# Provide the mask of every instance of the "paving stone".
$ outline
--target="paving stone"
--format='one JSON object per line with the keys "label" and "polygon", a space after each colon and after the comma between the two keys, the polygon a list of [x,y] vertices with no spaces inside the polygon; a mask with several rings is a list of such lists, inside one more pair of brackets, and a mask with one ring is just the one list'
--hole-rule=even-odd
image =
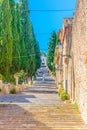
{"label": "paving stone", "polygon": [[24,90],[24,91],[14,95],[1,95],[0,98],[0,130],[87,130],[87,124],[86,126],[82,119],[79,111],[73,108],[71,104],[70,103],[64,104],[64,102],[60,101],[60,99],[58,96],[57,90],[54,81],[50,78],[48,77],[44,82],[38,79],[35,84],[28,88]]}

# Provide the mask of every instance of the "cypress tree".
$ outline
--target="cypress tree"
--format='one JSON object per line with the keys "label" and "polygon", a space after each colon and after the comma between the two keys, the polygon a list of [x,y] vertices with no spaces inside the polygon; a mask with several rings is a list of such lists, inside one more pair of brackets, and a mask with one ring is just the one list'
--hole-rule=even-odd
{"label": "cypress tree", "polygon": [[28,6],[28,0],[19,0],[18,4],[17,2],[16,4],[14,0],[5,0],[7,1],[1,0],[0,3],[0,41],[0,72],[3,76],[9,80],[10,73],[11,74],[13,74],[19,71],[19,70],[23,70],[28,73],[28,76],[32,78],[32,76],[34,76],[37,70],[40,66],[41,61],[40,56],[40,52],[39,45],[35,37],[33,27],[31,22],[30,21],[30,14]]}
{"label": "cypress tree", "polygon": [[28,63],[29,67],[28,65],[29,70],[28,68],[28,73],[30,77],[34,76],[38,68],[40,68],[41,62],[40,53],[39,44],[36,40],[33,27],[32,23],[30,23],[29,32],[30,36],[29,37],[29,47],[28,45],[29,49],[28,47],[28,52],[30,52],[31,56],[28,55],[28,61],[29,61]]}
{"label": "cypress tree", "polygon": [[23,36],[26,49],[27,59],[27,67],[26,65],[27,68],[26,69],[28,73],[28,76],[32,78],[32,77],[35,73],[35,60],[34,45],[34,34],[32,25],[30,21],[30,14],[28,4],[28,0],[20,0],[21,4],[21,14],[22,18],[21,16],[22,20],[23,32]]}
{"label": "cypress tree", "polygon": [[36,70],[39,68],[41,63],[40,54],[39,46],[36,40],[34,33],[33,27],[31,22],[30,21],[30,14],[28,4],[28,0],[20,0],[21,6],[21,18],[23,30],[23,36],[26,49],[27,59],[27,67],[26,65],[28,74],[31,78],[34,74],[35,75]]}
{"label": "cypress tree", "polygon": [[20,0],[20,13],[21,27],[21,44],[20,42],[21,46],[20,44],[21,48],[20,47],[21,55],[21,65],[23,69],[27,72],[28,70],[28,57],[27,53],[30,53],[28,51],[29,37],[29,11],[28,4],[28,0]]}
{"label": "cypress tree", "polygon": [[39,69],[41,64],[41,60],[40,53],[39,43],[35,40],[34,46],[35,56],[35,63],[36,65],[35,70],[36,72],[38,68]]}
{"label": "cypress tree", "polygon": [[1,54],[2,54],[1,50],[2,52],[2,0],[0,0],[0,64],[1,66],[1,59],[2,55]]}
{"label": "cypress tree", "polygon": [[20,67],[20,49],[19,38],[19,34],[17,26],[17,19],[18,21],[17,16],[16,4],[14,0],[9,0],[10,2],[10,6],[12,18],[12,31],[13,41],[12,54],[12,62],[11,73],[15,73],[19,71]]}
{"label": "cypress tree", "polygon": [[54,59],[54,55],[56,44],[56,32],[54,30],[51,34],[49,43],[48,48],[47,60],[47,64],[48,68],[52,71],[54,70],[54,62],[53,64]]}
{"label": "cypress tree", "polygon": [[32,23],[30,23],[29,28],[29,42],[27,46],[27,50],[28,54],[27,52],[28,58],[28,74],[32,79],[32,76],[36,75],[35,74],[35,66],[36,68],[35,59],[35,54],[34,45],[35,39],[34,41],[35,36],[34,38],[34,32],[33,28]]}
{"label": "cypress tree", "polygon": [[10,68],[12,64],[12,29],[11,25],[12,19],[10,7],[9,2],[9,0],[5,0],[5,1],[3,0],[2,3],[2,24],[1,28],[2,32],[1,33],[2,43],[1,52],[0,67],[0,72],[8,81],[8,78],[10,74]]}

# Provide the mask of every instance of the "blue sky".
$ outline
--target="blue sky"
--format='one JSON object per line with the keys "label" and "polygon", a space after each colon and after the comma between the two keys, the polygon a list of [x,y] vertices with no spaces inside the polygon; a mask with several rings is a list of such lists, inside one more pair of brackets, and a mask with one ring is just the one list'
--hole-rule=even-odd
{"label": "blue sky", "polygon": [[[50,34],[54,29],[57,33],[58,31],[62,26],[62,24],[63,18],[70,17],[72,17],[74,13],[74,11],[66,12],[68,11],[61,12],[57,12],[53,11],[55,12],[31,12],[30,15],[31,20],[33,24],[35,35],[36,33],[36,37],[40,45],[40,49],[45,52],[47,52],[48,44],[50,36]],[[71,9],[75,9],[76,4],[76,0],[29,0],[29,9],[32,10],[56,10]],[[42,35],[41,33],[46,33]]]}
{"label": "blue sky", "polygon": [[[40,49],[46,52],[47,51],[50,34],[49,33],[51,33],[54,29],[57,33],[58,31],[62,26],[62,24],[63,18],[68,17],[72,17],[74,13],[74,11],[70,11],[72,12],[31,12],[30,14],[31,20],[33,24],[34,29],[36,36],[37,40],[38,40],[40,45]],[[76,4],[76,0],[29,0],[29,6],[30,10],[55,10],[70,9],[75,9]],[[41,35],[43,34],[37,34],[39,33],[46,33],[48,34]]]}

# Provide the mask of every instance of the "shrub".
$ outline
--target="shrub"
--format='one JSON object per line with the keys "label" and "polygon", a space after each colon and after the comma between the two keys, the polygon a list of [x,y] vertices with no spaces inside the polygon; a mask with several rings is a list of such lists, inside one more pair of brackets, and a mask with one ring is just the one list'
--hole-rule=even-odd
{"label": "shrub", "polygon": [[60,97],[62,101],[69,100],[69,96],[70,98],[69,94],[66,93],[63,87],[62,86],[59,90],[58,94]]}
{"label": "shrub", "polygon": [[0,80],[2,80],[2,75],[0,73]]}
{"label": "shrub", "polygon": [[76,103],[72,104],[72,105],[74,109],[78,109],[78,105],[79,104]]}
{"label": "shrub", "polygon": [[63,87],[61,87],[58,92],[58,95],[61,96],[61,94],[65,92]]}
{"label": "shrub", "polygon": [[16,81],[13,75],[11,76],[10,77],[10,83],[16,85]]}
{"label": "shrub", "polygon": [[3,83],[8,84],[9,83],[8,76],[4,76],[2,77]]}
{"label": "shrub", "polygon": [[69,100],[69,96],[70,98],[69,94],[68,94],[65,92],[61,94],[61,99],[62,101]]}
{"label": "shrub", "polygon": [[7,83],[5,84],[10,83],[15,85],[16,83],[16,81],[13,75],[6,75],[8,76],[3,76],[3,83]]}
{"label": "shrub", "polygon": [[2,91],[1,87],[0,89],[0,93]]}
{"label": "shrub", "polygon": [[12,94],[16,94],[16,89],[14,88],[12,89],[11,89],[9,93]]}
{"label": "shrub", "polygon": [[57,84],[62,86],[63,84],[63,82],[57,82],[59,83]]}
{"label": "shrub", "polygon": [[23,71],[21,74],[20,72],[18,83],[21,84],[25,81],[25,77],[26,75]]}
{"label": "shrub", "polygon": [[56,72],[54,70],[53,72],[52,70],[51,75],[56,76]]}

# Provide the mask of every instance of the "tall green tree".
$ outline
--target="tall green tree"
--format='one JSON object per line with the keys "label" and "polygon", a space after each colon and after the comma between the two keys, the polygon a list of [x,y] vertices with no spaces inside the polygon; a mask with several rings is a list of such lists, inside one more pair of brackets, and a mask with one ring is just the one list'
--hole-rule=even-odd
{"label": "tall green tree", "polygon": [[5,0],[5,1],[3,0],[2,3],[2,19],[1,34],[1,39],[2,43],[1,47],[1,51],[0,66],[0,72],[3,76],[4,74],[4,77],[8,79],[8,77],[10,73],[10,68],[12,64],[12,39],[13,41],[12,34],[12,25],[11,27],[12,17],[10,7],[9,0]]}
{"label": "tall green tree", "polygon": [[40,52],[39,45],[35,37],[35,36],[32,23],[30,21],[30,14],[28,4],[28,0],[19,0],[19,2],[15,2],[15,0],[0,0],[0,73],[6,78],[10,78],[9,76],[19,71],[19,70],[23,70],[28,73],[29,77],[30,77],[34,76],[37,70],[40,66],[41,61],[40,56]]}
{"label": "tall green tree", "polygon": [[41,65],[41,60],[40,51],[39,44],[36,40],[34,45],[35,57],[35,62],[36,66],[35,68],[36,72],[38,68],[39,69]]}
{"label": "tall green tree", "polygon": [[34,33],[32,23],[29,23],[29,41],[27,45],[27,49],[28,63],[28,74],[32,79],[32,76],[36,75],[35,74],[35,56],[34,45],[35,39],[34,41],[35,36],[34,38]]}
{"label": "tall green tree", "polygon": [[[36,65],[38,60],[37,61],[36,53],[39,55],[39,53],[38,51],[37,53],[35,49],[38,49],[39,52],[39,46],[38,45],[36,41],[36,39],[34,33],[33,27],[31,22],[30,21],[30,14],[28,4],[28,0],[20,0],[21,6],[21,17],[22,25],[23,33],[23,37],[25,45],[27,58],[27,64],[26,68],[27,67],[26,69],[28,73],[28,74],[31,78],[34,74],[35,76],[36,69],[39,68],[37,67],[41,65],[37,64],[39,65]],[[39,56],[37,57],[40,59]]]}
{"label": "tall green tree", "polygon": [[[1,57],[2,57],[1,55],[2,51],[1,53],[2,49],[2,0],[0,0],[0,60],[1,62]],[[1,64],[0,63],[0,65],[1,65]]]}
{"label": "tall green tree", "polygon": [[53,64],[54,59],[54,55],[56,44],[56,32],[54,30],[51,34],[49,42],[48,49],[47,60],[47,64],[48,68],[52,71],[54,70],[54,62]]}
{"label": "tall green tree", "polygon": [[15,73],[19,71],[20,69],[20,49],[19,38],[19,34],[17,26],[17,19],[18,21],[17,17],[18,19],[17,14],[18,16],[17,12],[18,13],[16,9],[16,4],[14,0],[9,0],[10,2],[10,7],[12,18],[12,23],[11,21],[12,27],[12,33],[13,39],[12,54],[12,62],[11,73]]}
{"label": "tall green tree", "polygon": [[40,55],[40,51],[39,44],[36,39],[34,32],[33,26],[31,22],[30,24],[30,28],[29,31],[30,29],[29,33],[30,35],[29,42],[30,42],[28,51],[32,52],[30,53],[31,55],[32,56],[28,57],[29,63],[28,62],[29,67],[27,68],[29,68],[28,73],[32,76],[34,76],[38,68],[40,68],[41,60]]}
{"label": "tall green tree", "polygon": [[17,25],[19,35],[19,39],[20,43],[19,41],[20,45],[20,69],[25,71],[26,72],[27,72],[27,68],[28,64],[27,59],[26,44],[25,40],[26,42],[25,38],[27,35],[25,31],[26,20],[24,19],[26,19],[25,14],[27,12],[25,8],[25,3],[26,5],[25,0],[20,0],[17,5],[16,7],[17,11],[17,22],[18,20]]}

